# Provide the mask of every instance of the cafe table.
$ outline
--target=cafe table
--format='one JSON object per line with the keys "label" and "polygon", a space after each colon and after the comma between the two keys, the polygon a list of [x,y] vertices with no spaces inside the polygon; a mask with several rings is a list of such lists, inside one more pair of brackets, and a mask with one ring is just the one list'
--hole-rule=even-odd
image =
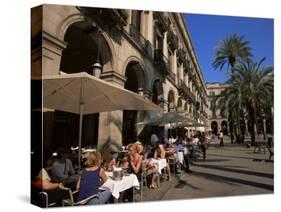
{"label": "cafe table", "polygon": [[161,170],[167,166],[167,160],[165,159],[158,159],[150,158],[145,160],[147,161],[148,165],[149,163],[153,163],[157,164],[157,168],[160,175],[161,174]]}
{"label": "cafe table", "polygon": [[131,174],[125,175],[122,177],[122,180],[115,180],[113,177],[113,172],[105,172],[108,177],[107,181],[100,187],[101,190],[105,189],[109,189],[111,191],[112,195],[115,199],[118,199],[120,195],[120,192],[124,191],[133,187],[134,187],[137,189],[141,188],[140,187],[140,184],[135,174]]}

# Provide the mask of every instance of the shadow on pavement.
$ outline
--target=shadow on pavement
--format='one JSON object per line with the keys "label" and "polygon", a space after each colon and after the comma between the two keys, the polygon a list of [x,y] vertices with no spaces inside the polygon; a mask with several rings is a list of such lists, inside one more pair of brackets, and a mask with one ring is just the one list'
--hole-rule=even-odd
{"label": "shadow on pavement", "polygon": [[238,173],[257,176],[261,177],[272,178],[273,178],[273,174],[264,173],[252,171],[243,170],[239,169],[236,169],[228,168],[216,165],[208,165],[198,164],[194,164],[194,166],[196,166],[206,168],[220,170],[225,171]]}
{"label": "shadow on pavement", "polygon": [[[246,159],[251,160],[258,159],[256,160],[261,160],[263,159],[248,157],[234,156],[233,156],[216,154],[210,153],[208,154],[207,152],[207,158],[209,154],[209,156],[212,156],[224,157],[231,158]],[[252,154],[254,154],[253,152]]]}
{"label": "shadow on pavement", "polygon": [[181,178],[177,176],[177,184],[173,187],[175,188],[179,188],[180,189],[185,187],[186,186],[192,189],[199,190],[201,189],[188,183],[187,182],[187,181],[179,179]]}
{"label": "shadow on pavement", "polygon": [[[222,162],[231,161],[229,159],[206,159],[206,162]],[[200,158],[201,159],[194,160],[194,162],[204,162],[204,160]]]}
{"label": "shadow on pavement", "polygon": [[275,186],[262,183],[255,182],[247,180],[240,179],[223,176],[212,174],[202,172],[198,172],[198,170],[194,175],[205,178],[209,180],[212,180],[217,182],[219,181],[225,183],[235,183],[242,184],[259,188],[265,189],[271,191],[273,191]]}

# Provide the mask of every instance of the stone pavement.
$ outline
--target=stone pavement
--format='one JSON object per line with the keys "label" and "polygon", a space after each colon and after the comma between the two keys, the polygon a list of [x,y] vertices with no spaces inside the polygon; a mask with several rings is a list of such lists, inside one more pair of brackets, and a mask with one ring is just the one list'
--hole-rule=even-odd
{"label": "stone pavement", "polygon": [[217,144],[214,144],[209,147],[207,151],[207,157],[206,162],[199,158],[190,169],[194,172],[190,174],[184,173],[174,176],[171,182],[163,181],[159,189],[151,189],[145,188],[143,201],[167,200],[184,199],[196,198],[215,197],[221,197],[239,195],[264,194],[272,194],[274,189],[273,174],[273,162],[267,162],[269,155],[267,150],[265,155],[263,152],[253,153],[254,147],[248,148],[245,145],[231,144],[228,141],[223,148],[219,148]]}

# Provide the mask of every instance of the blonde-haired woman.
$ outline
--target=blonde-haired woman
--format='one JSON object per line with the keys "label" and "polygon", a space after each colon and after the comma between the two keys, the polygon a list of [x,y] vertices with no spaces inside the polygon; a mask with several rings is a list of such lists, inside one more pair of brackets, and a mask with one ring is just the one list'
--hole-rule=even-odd
{"label": "blonde-haired woman", "polygon": [[86,157],[84,161],[85,169],[83,169],[81,176],[78,181],[77,184],[77,188],[79,191],[77,199],[77,201],[81,201],[88,198],[93,195],[97,195],[99,196],[99,200],[95,199],[95,198],[90,200],[86,203],[87,205],[98,204],[103,204],[107,202],[110,198],[112,193],[108,190],[103,191],[99,193],[100,179],[100,177],[104,183],[107,179],[107,177],[103,168],[100,167],[101,156],[100,153],[96,152],[89,152],[87,157]]}
{"label": "blonde-haired woman", "polygon": [[[143,157],[138,153],[139,149],[138,150],[137,144],[133,143],[128,145],[128,155],[124,158],[123,159],[122,167],[125,168],[127,168],[129,173],[132,173],[136,175],[139,181],[141,181],[141,172],[142,172],[141,168]],[[129,202],[132,202],[133,200],[133,189],[131,188],[122,193],[121,196],[120,200],[127,198]]]}
{"label": "blonde-haired woman", "polygon": [[[158,145],[154,153],[154,158],[157,159],[166,159],[166,151],[163,145],[162,144],[158,144]],[[171,181],[171,174],[169,165],[167,162],[167,165],[165,169],[166,170],[167,178],[168,181]]]}
{"label": "blonde-haired woman", "polygon": [[139,181],[141,178],[141,168],[143,157],[139,154],[139,150],[137,144],[133,143],[128,145],[128,161],[125,165],[125,167],[129,169],[129,172],[135,173]]}

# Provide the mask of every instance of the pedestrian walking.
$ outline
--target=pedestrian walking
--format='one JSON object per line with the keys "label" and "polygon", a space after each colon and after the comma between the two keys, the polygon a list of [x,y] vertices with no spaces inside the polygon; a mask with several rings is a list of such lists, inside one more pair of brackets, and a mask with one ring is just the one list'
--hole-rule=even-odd
{"label": "pedestrian walking", "polygon": [[218,146],[223,147],[224,146],[223,135],[223,133],[221,129],[219,136],[220,141],[220,145]]}
{"label": "pedestrian walking", "polygon": [[205,133],[202,133],[200,137],[200,147],[203,155],[203,159],[205,162],[206,158],[207,145],[207,141],[206,138]]}

